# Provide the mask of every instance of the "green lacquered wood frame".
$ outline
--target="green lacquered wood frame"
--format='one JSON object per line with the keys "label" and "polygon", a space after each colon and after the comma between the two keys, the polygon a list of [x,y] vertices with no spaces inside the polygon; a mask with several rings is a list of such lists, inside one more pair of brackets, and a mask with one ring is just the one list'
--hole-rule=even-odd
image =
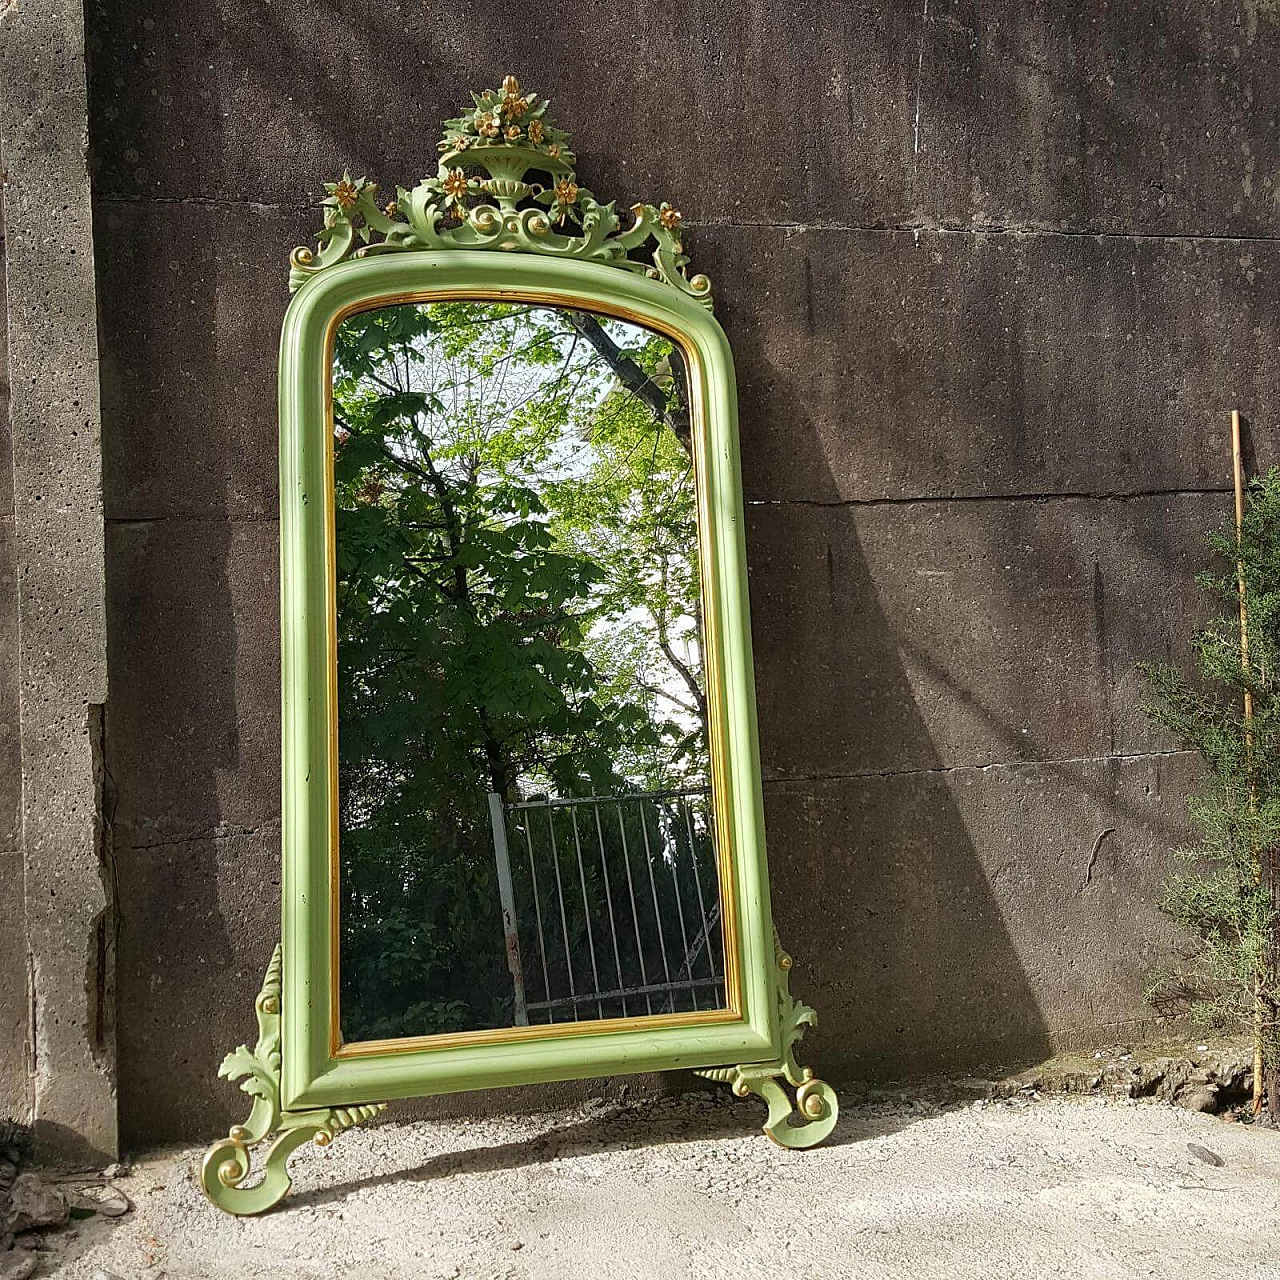
{"label": "green lacquered wood frame", "polygon": [[[341,1106],[376,1100],[612,1074],[774,1061],[783,1055],[766,859],[747,590],[734,368],[728,341],[708,309],[666,283],[592,262],[543,256],[455,251],[408,252],[351,260],[303,282],[285,317],[280,360],[280,476],[283,698],[283,946],[281,1103],[286,1110]],[[329,513],[333,504],[326,465],[332,441],[328,336],[341,315],[409,298],[422,300],[469,297],[535,300],[617,315],[660,331],[678,341],[686,353],[696,420],[707,632],[719,656],[709,673],[711,701],[721,708],[712,725],[718,813],[728,813],[729,909],[736,919],[737,1008],[715,1023],[678,1014],[647,1020],[640,1030],[616,1022],[584,1033],[582,1024],[483,1042],[368,1046],[335,1050],[332,773]]]}

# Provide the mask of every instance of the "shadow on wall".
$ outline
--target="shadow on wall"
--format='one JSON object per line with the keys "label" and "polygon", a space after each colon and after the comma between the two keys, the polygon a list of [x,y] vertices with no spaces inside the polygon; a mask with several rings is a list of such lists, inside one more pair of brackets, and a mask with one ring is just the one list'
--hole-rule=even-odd
{"label": "shadow on wall", "polygon": [[118,1023],[121,1130],[126,1143],[214,1133],[242,1117],[246,1098],[214,1075],[223,1054],[254,1034],[253,1001],[279,930],[278,593],[275,480],[275,362],[288,250],[300,234],[286,219],[250,212],[251,230],[206,204],[115,200],[101,192],[94,203],[99,279],[107,529],[108,650],[111,692],[107,740],[120,911]]}
{"label": "shadow on wall", "polygon": [[[982,1060],[998,1064],[1040,1058],[1051,1052],[1047,1028],[945,770],[917,704],[896,635],[881,611],[850,508],[825,509],[820,525],[779,507],[752,508],[749,520],[751,582],[771,873],[777,927],[796,960],[795,992],[819,1010],[819,1028],[809,1036],[807,1059],[839,1078],[850,1072],[882,1078],[900,1072]],[[830,775],[822,770],[824,719],[811,721],[803,741],[777,740],[772,711],[795,697],[795,682],[808,682],[826,708],[834,731],[911,743],[912,767],[861,776]],[[790,757],[813,763],[810,776],[778,777],[775,764]]]}

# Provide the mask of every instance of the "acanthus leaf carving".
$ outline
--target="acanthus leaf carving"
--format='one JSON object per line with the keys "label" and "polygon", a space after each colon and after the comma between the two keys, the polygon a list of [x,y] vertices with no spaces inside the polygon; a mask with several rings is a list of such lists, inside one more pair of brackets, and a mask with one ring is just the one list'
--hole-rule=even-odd
{"label": "acanthus leaf carving", "polygon": [[624,229],[613,202],[603,203],[578,182],[567,134],[549,119],[547,99],[524,92],[515,77],[507,76],[501,89],[473,94],[473,109],[445,123],[437,173],[379,206],[379,185],[345,172],[340,180],[326,185],[323,229],[317,234],[318,248],[298,247],[290,257],[290,288],[295,291],[313,276],[352,258],[415,250],[478,250],[519,252],[594,262],[642,274],[667,284],[710,309],[712,284],[704,274],[690,275],[681,235],[682,214],[668,203],[633,205],[631,225]]}

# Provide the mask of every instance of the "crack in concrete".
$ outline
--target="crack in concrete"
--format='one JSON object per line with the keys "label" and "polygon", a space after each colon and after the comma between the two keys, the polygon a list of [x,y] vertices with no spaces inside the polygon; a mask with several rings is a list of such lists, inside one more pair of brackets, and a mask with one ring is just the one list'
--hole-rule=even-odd
{"label": "crack in concrete", "polygon": [[[944,495],[889,496],[870,498],[827,499],[795,497],[779,498],[745,498],[744,505],[748,507],[784,506],[806,506],[826,508],[896,506],[962,503],[1040,503],[1075,500],[1090,501],[1127,502],[1140,499],[1189,496],[1226,496],[1231,490],[1219,487],[1160,489],[1120,492],[1059,491],[1040,493],[958,494]],[[107,517],[106,524],[121,528],[171,522],[194,523],[279,523],[276,513],[240,513],[224,511],[212,511],[204,513],[178,513],[150,516]]]}
{"label": "crack in concrete", "polygon": [[946,766],[926,766],[904,769],[872,770],[797,776],[764,776],[763,781],[765,786],[778,786],[819,782],[937,775],[1010,769],[1051,768],[1079,764],[1102,764],[1160,759],[1197,754],[1191,750],[1182,748],[1146,752],[1118,753],[1102,756],[1004,761]]}
{"label": "crack in concrete", "polygon": [[927,220],[888,223],[792,222],[788,221],[725,219],[712,218],[698,221],[687,219],[683,225],[692,230],[722,228],[776,230],[790,232],[831,232],[918,236],[925,234],[991,237],[1063,237],[1081,239],[1103,239],[1169,242],[1280,243],[1280,236],[1194,232],[1144,232],[1110,231],[1094,228],[1071,229],[1034,226],[991,224],[980,226],[950,225]]}
{"label": "crack in concrete", "polygon": [[90,923],[88,967],[86,982],[89,1005],[89,1045],[96,1061],[106,1068],[114,1059],[115,991],[115,967],[120,928],[119,885],[112,841],[112,822],[115,799],[114,786],[107,766],[106,735],[106,708],[104,704],[90,704],[87,718],[95,796],[95,820],[97,832],[99,878],[102,886],[103,904]]}
{"label": "crack in concrete", "polygon": [[124,845],[125,853],[135,853],[178,846],[203,841],[221,841],[242,837],[251,837],[261,833],[279,829],[280,823],[278,819],[253,827],[232,826],[228,824],[220,824],[216,827],[145,843],[128,843]]}
{"label": "crack in concrete", "polygon": [[825,508],[898,506],[927,504],[1028,502],[1037,503],[1056,501],[1092,501],[1125,502],[1139,499],[1190,496],[1226,496],[1232,491],[1219,487],[1209,487],[1094,493],[1083,491],[1069,491],[1037,493],[925,495],[913,496],[839,499],[783,498],[744,498],[744,506],[809,506]]}
{"label": "crack in concrete", "polygon": [[319,201],[294,204],[276,203],[210,196],[183,196],[100,192],[94,194],[94,202],[104,204],[114,203],[127,205],[152,204],[186,206],[221,209],[247,209],[262,213],[286,213],[323,212],[323,205]]}
{"label": "crack in concrete", "polygon": [[39,1001],[36,977],[36,963],[34,951],[29,945],[26,952],[27,1003],[28,1023],[24,1056],[27,1061],[26,1091],[28,1120],[34,1120],[38,1103],[37,1080],[39,1063],[38,1042],[38,1025]]}
{"label": "crack in concrete", "polygon": [[928,0],[924,0],[922,18],[921,31],[918,48],[918,55],[913,129],[913,155],[918,157],[920,149],[920,127],[923,65],[928,19]]}
{"label": "crack in concrete", "polygon": [[274,513],[237,513],[223,510],[206,513],[178,513],[145,517],[108,517],[104,523],[116,527],[146,526],[158,523],[176,522],[193,523],[267,523],[271,524],[278,523],[278,515]]}

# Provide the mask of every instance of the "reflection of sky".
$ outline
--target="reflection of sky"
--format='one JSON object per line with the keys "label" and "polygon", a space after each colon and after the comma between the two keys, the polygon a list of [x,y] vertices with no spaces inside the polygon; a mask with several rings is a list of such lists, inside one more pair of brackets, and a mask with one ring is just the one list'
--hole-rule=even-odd
{"label": "reflection of sky", "polygon": [[[481,369],[474,342],[460,355],[448,355],[442,343],[425,336],[414,343],[421,362],[387,363],[360,387],[372,395],[385,394],[389,382],[400,390],[432,393],[445,402],[446,412],[430,415],[435,463],[450,480],[485,479],[484,471],[472,476],[467,445],[490,439],[505,428],[522,407],[554,395],[571,405],[553,437],[543,439],[539,453],[509,460],[501,466],[506,478],[544,494],[552,483],[585,479],[606,457],[589,439],[587,427],[613,392],[625,389],[587,339],[566,327],[551,338],[559,359],[553,364],[529,365],[509,358],[497,360],[491,369]],[[587,652],[600,667],[608,644],[644,637],[642,680],[668,696],[656,700],[660,713],[687,733],[698,727],[697,715],[684,708],[690,693],[676,670],[661,652],[654,622],[644,607],[630,607],[619,615],[593,618],[587,630]],[[476,325],[476,334],[501,326],[502,342],[516,349],[530,319],[544,326],[555,311],[547,307]],[[668,639],[680,659],[701,674],[695,618],[671,619]],[[625,352],[643,346],[653,335],[637,325],[597,316],[611,339]],[[399,453],[412,461],[414,448],[409,440],[401,440]],[[587,612],[599,606],[598,595],[587,601]],[[697,535],[692,526],[687,533],[691,542]],[[434,304],[434,311],[454,304]],[[488,478],[499,479],[496,467]]]}

